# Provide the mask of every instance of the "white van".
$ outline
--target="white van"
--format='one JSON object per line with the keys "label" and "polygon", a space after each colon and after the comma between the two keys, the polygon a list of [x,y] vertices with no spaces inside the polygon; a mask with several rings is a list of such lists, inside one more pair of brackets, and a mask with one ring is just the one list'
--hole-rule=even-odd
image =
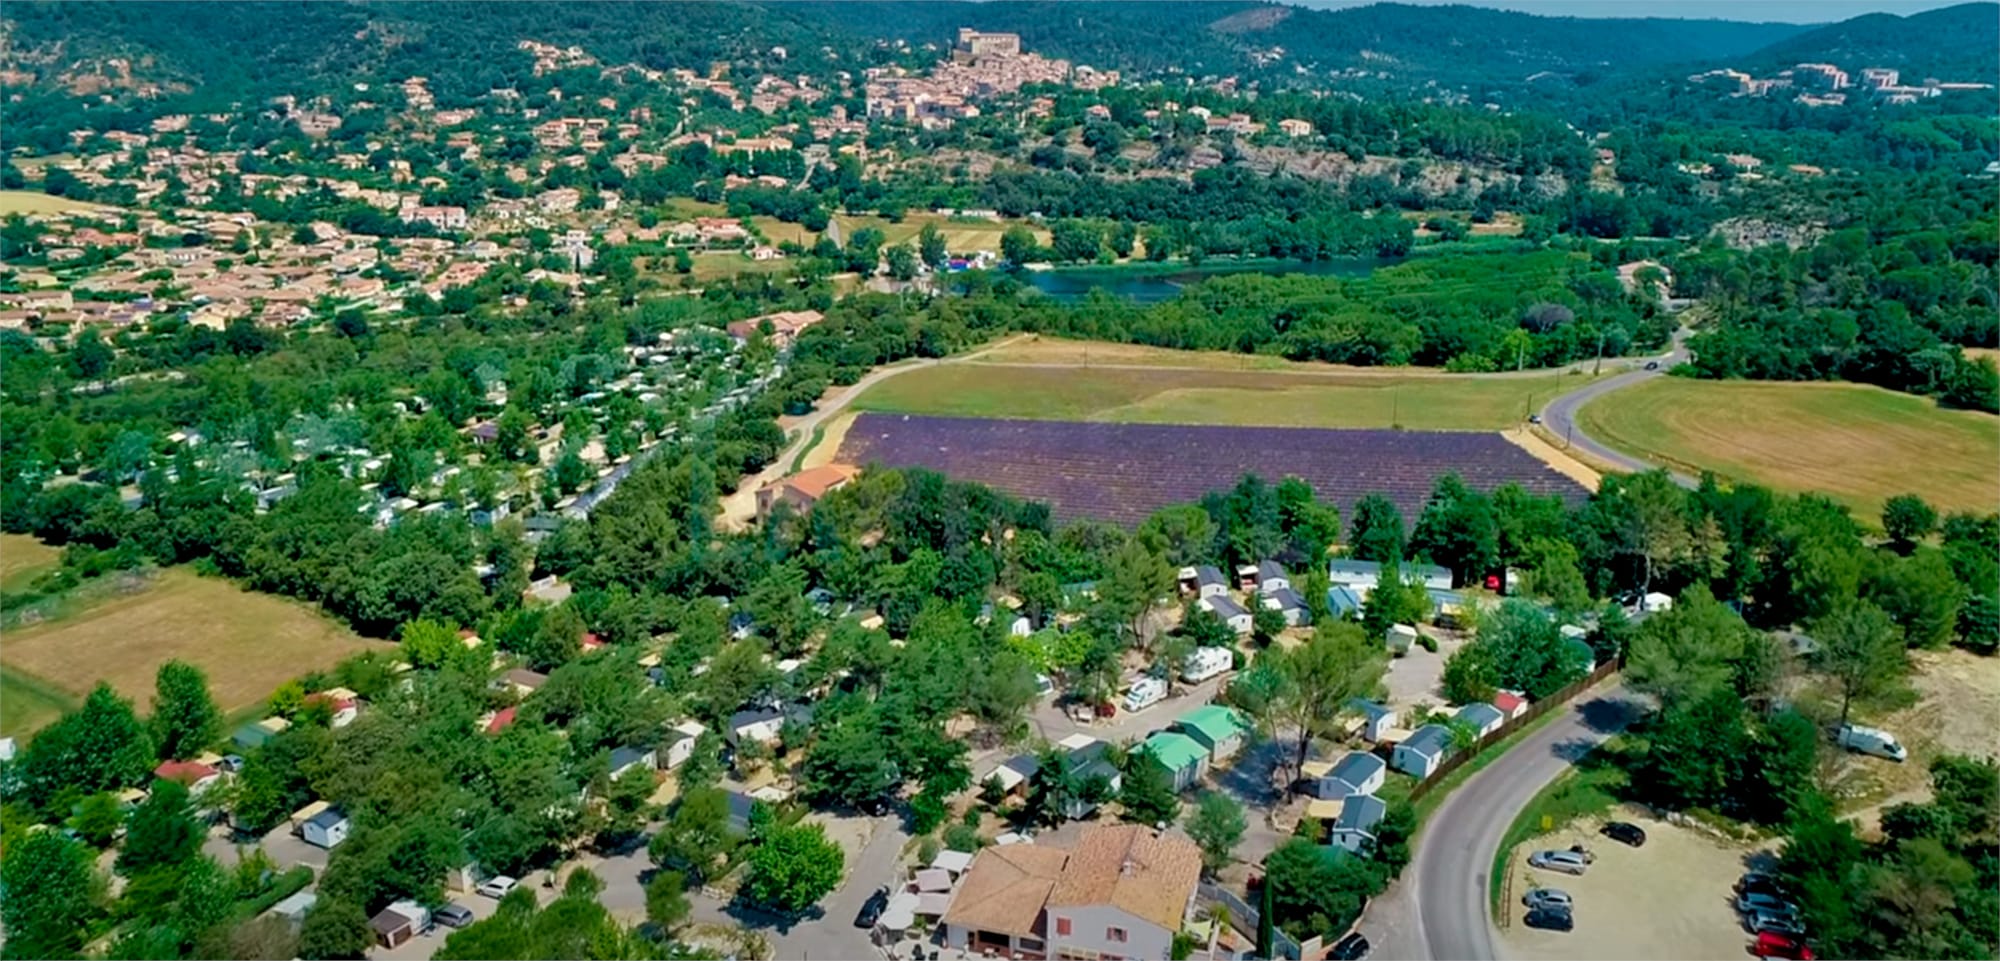
{"label": "white van", "polygon": [[1157,678],[1147,677],[1136,681],[1126,694],[1123,706],[1127,712],[1135,712],[1151,706],[1165,698],[1167,687],[1165,681]]}
{"label": "white van", "polygon": [[1872,755],[1899,762],[1907,760],[1907,750],[1888,732],[1875,728],[1849,724],[1841,727],[1837,735],[1837,743],[1847,750]]}
{"label": "white van", "polygon": [[1201,647],[1192,652],[1183,663],[1181,677],[1187,683],[1199,683],[1228,671],[1233,665],[1233,656],[1228,649],[1217,647]]}

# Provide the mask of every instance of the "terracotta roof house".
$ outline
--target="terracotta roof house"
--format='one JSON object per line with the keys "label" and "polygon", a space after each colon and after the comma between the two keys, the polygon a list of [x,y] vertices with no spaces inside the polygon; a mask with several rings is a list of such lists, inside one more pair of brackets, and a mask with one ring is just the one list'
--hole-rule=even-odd
{"label": "terracotta roof house", "polygon": [[830,464],[806,470],[772,483],[758,490],[756,497],[758,516],[767,516],[781,499],[800,512],[808,511],[824,496],[847,485],[860,473],[860,469],[852,465],[842,464]]}
{"label": "terracotta roof house", "polygon": [[949,947],[967,952],[1014,958],[1086,957],[1168,958],[1173,935],[1182,928],[1193,900],[1200,870],[1200,850],[1185,838],[1163,835],[1141,825],[1092,827],[1068,850],[1040,844],[1017,844],[984,848],[975,858],[941,920]]}
{"label": "terracotta roof house", "polygon": [[975,858],[941,920],[952,946],[978,954],[1049,956],[1043,921],[1044,908],[1069,856],[1067,850],[1034,844],[1015,844],[982,849]]}
{"label": "terracotta roof house", "polygon": [[787,348],[799,333],[823,320],[825,315],[813,310],[783,311],[730,323],[726,329],[731,336],[739,340],[746,340],[760,329],[765,321],[769,321],[772,331],[768,339],[779,349]]}
{"label": "terracotta roof house", "polygon": [[206,790],[220,780],[221,774],[216,768],[208,764],[193,760],[163,762],[154,769],[153,774],[158,779],[175,781],[189,788],[190,794],[198,794]]}
{"label": "terracotta roof house", "polygon": [[1185,838],[1161,834],[1141,825],[1096,828],[1082,835],[1048,900],[1046,911],[1053,956],[1157,958],[1170,957],[1173,934],[1180,930],[1192,906],[1201,866],[1199,847]]}

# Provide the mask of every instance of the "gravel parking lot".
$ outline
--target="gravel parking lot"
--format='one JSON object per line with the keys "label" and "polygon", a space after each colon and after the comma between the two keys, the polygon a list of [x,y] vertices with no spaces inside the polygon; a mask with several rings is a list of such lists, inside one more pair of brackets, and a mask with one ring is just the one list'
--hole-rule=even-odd
{"label": "gravel parking lot", "polygon": [[[1511,899],[1501,920],[1501,942],[1508,957],[1557,961],[1602,961],[1606,959],[1699,959],[1703,961],[1744,961],[1749,941],[1732,906],[1732,888],[1755,849],[1727,843],[1688,828],[1675,826],[1625,809],[1617,817],[1643,826],[1649,839],[1637,850],[1595,833],[1600,822],[1584,822],[1530,841],[1513,851]],[[1523,923],[1522,893],[1535,885],[1566,890],[1575,900],[1574,931],[1556,932],[1527,928]],[[1572,876],[1526,868],[1526,858],[1537,850],[1566,847],[1581,842],[1598,856],[1584,875]]]}
{"label": "gravel parking lot", "polygon": [[1461,635],[1427,626],[1421,630],[1439,643],[1439,649],[1435,654],[1415,645],[1405,656],[1392,658],[1384,679],[1390,706],[1405,710],[1420,703],[1441,707],[1446,703],[1440,686],[1445,662],[1465,641]]}

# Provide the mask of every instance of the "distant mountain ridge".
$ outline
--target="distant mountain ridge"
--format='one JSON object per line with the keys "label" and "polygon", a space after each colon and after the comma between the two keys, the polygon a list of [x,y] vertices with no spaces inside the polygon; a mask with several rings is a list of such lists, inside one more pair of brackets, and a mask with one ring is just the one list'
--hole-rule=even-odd
{"label": "distant mountain ridge", "polygon": [[2000,3],[1974,2],[1903,16],[1871,14],[1819,27],[1772,44],[1747,60],[1752,67],[1781,67],[1803,62],[1833,62],[1847,67],[1880,66],[1904,70],[1907,80],[1921,80],[1925,75],[1971,82],[2000,83]]}
{"label": "distant mountain ridge", "polygon": [[834,52],[840,70],[881,61],[881,40],[945,47],[958,27],[1018,32],[1029,50],[1105,68],[1225,76],[1285,83],[1305,72],[1373,93],[1518,85],[1541,74],[1637,77],[1668,67],[1774,69],[1817,59],[1990,81],[2000,67],[2000,5],[1973,3],[1906,17],[1871,15],[1814,29],[1794,24],[1648,18],[1598,19],[1541,16],[1475,7],[1383,3],[1325,11],[1254,0],[1197,0],[1185,3],[1024,0],[845,0],[630,3],[578,0],[555,3],[384,2],[380,0],[301,3],[168,2],[140,4],[19,0],[0,9],[0,63],[9,89],[29,88],[44,96],[93,95],[105,88],[97,74],[75,81],[78,65],[101,71],[110,60],[129,61],[134,78],[221,100],[309,90],[307,85],[424,74],[443,95],[473,96],[522,74],[527,60],[512,49],[523,38],[582,47],[605,63],[705,70],[712,61],[743,60],[781,70],[771,48]]}

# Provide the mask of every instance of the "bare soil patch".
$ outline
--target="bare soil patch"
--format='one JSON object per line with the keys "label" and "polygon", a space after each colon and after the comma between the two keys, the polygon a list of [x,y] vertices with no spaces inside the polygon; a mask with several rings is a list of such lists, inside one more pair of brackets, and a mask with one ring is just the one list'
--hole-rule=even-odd
{"label": "bare soil patch", "polygon": [[[1751,938],[1743,930],[1731,902],[1733,885],[1746,868],[1744,860],[1755,852],[1750,846],[1726,842],[1689,828],[1669,824],[1624,807],[1616,816],[1643,826],[1649,838],[1642,848],[1630,848],[1595,833],[1602,821],[1586,821],[1529,841],[1513,851],[1505,918],[1499,918],[1503,953],[1510,957],[1570,961],[1602,961],[1606,959],[1700,959],[1704,961],[1742,961]],[[1575,903],[1573,932],[1557,932],[1528,928],[1523,923],[1522,894],[1535,885],[1569,892]],[[1580,842],[1598,855],[1584,876],[1572,876],[1528,868],[1525,861],[1534,851],[1566,847]]]}

